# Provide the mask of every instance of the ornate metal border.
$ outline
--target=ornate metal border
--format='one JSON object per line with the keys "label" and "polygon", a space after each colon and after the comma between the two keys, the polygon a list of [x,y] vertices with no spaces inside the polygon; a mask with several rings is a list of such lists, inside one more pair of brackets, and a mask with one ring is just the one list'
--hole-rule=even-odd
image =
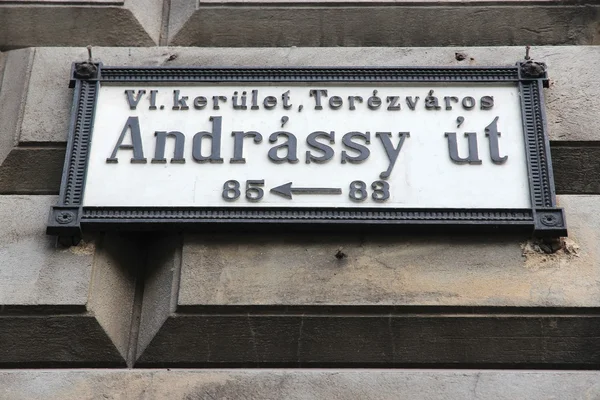
{"label": "ornate metal border", "polygon": [[[70,87],[75,88],[68,143],[58,204],[52,208],[46,233],[59,236],[66,244],[76,243],[81,235],[81,229],[107,230],[172,229],[204,229],[209,226],[229,226],[254,222],[285,226],[314,224],[322,227],[324,223],[364,226],[376,225],[445,227],[474,229],[483,226],[496,228],[509,227],[529,230],[534,235],[544,237],[567,236],[566,223],[563,210],[556,207],[554,187],[543,97],[543,88],[548,82],[546,65],[527,60],[512,67],[423,67],[405,68],[393,67],[321,68],[205,68],[109,67],[88,62],[74,63],[71,70]],[[101,82],[180,83],[207,82],[423,82],[431,83],[484,82],[512,82],[519,85],[532,209],[344,209],[218,208],[96,207],[83,207],[82,202],[85,183],[88,154],[98,89]]]}

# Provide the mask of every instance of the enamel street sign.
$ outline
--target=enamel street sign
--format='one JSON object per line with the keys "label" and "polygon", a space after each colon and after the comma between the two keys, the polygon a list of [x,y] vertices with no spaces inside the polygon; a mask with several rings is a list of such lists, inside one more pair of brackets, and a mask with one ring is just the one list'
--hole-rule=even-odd
{"label": "enamel street sign", "polygon": [[483,68],[138,68],[107,67],[86,63],[74,64],[72,85],[75,89],[73,116],[59,204],[51,212],[48,233],[77,238],[81,229],[201,229],[208,226],[265,223],[285,226],[330,223],[365,226],[386,225],[473,226],[508,226],[532,230],[536,235],[566,235],[563,211],[556,207],[542,96],[546,76],[544,64],[527,62],[513,67]]}

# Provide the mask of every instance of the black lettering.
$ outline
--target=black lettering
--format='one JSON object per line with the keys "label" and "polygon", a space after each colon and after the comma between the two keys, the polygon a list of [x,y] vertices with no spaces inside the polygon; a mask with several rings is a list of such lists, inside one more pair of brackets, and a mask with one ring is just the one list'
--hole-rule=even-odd
{"label": "black lettering", "polygon": [[[292,133],[283,131],[279,131],[271,134],[269,138],[269,142],[273,143],[277,142],[278,138],[281,137],[287,139],[285,143],[272,147],[268,152],[268,156],[270,160],[276,163],[284,163],[282,162],[296,163],[298,162],[297,153],[297,139]],[[282,157],[278,155],[278,151],[283,148],[286,152],[286,156]]]}
{"label": "black lettering", "polygon": [[[131,158],[131,163],[145,163],[148,161],[144,158],[139,121],[139,117],[129,117],[122,131],[111,155],[106,161],[108,163],[118,163],[118,159],[116,156],[118,150],[133,150],[133,158]],[[122,144],[122,143],[128,130],[131,132],[131,144]]]}
{"label": "black lettering", "polygon": [[340,108],[343,104],[343,100],[341,97],[337,96],[331,96],[329,100],[329,104],[330,108],[335,110]]}
{"label": "black lettering", "polygon": [[310,151],[306,151],[306,163],[308,164],[312,162],[319,163],[324,163],[328,161],[333,158],[334,154],[333,149],[329,146],[323,143],[318,142],[317,139],[322,138],[329,141],[329,144],[335,144],[335,131],[328,133],[321,131],[316,131],[310,134],[309,134],[306,141],[308,146],[312,149],[320,151],[324,155],[318,156],[314,156]]}
{"label": "black lettering", "polygon": [[235,91],[233,96],[232,97],[233,109],[238,109],[243,110],[247,109],[246,100],[246,91],[242,92],[241,101],[240,105],[239,103],[238,105],[238,93],[239,92]]}
{"label": "black lettering", "polygon": [[195,109],[204,109],[207,105],[207,98],[203,96],[199,96],[195,98],[194,97],[193,105]]}
{"label": "black lettering", "polygon": [[251,110],[257,110],[259,109],[258,102],[258,90],[254,89],[251,92],[252,97],[251,98]]}
{"label": "black lettering", "polygon": [[445,109],[448,110],[452,110],[452,106],[451,102],[459,103],[457,102],[459,101],[458,97],[454,96],[445,96],[444,99],[445,105]]}
{"label": "black lettering", "polygon": [[[202,131],[195,134],[193,138],[192,152],[192,156],[194,160],[200,163],[210,162],[211,163],[222,163],[223,159],[220,157],[221,143],[221,134],[222,116],[211,116],[208,121],[212,121],[212,132]],[[211,139],[211,151],[209,156],[202,156],[202,142],[204,138]]]}
{"label": "black lettering", "polygon": [[268,96],[264,98],[263,104],[264,108],[269,110],[274,108],[277,104],[277,98],[273,96]]}
{"label": "black lettering", "polygon": [[473,97],[469,96],[462,98],[462,105],[465,109],[470,110],[474,108],[475,104],[475,100]]}
{"label": "black lettering", "polygon": [[475,132],[468,132],[464,134],[468,139],[468,143],[469,155],[465,158],[461,158],[458,153],[458,148],[457,141],[456,132],[446,132],[445,135],[448,138],[449,154],[452,161],[458,164],[464,164],[468,163],[477,165],[483,162],[479,159],[478,152],[477,138]]}
{"label": "black lettering", "polygon": [[497,126],[498,116],[496,116],[492,123],[489,124],[485,129],[485,135],[489,138],[490,152],[491,158],[493,163],[499,165],[505,163],[508,157],[509,156],[505,156],[501,157],[499,153],[499,138],[501,134],[498,130]]}
{"label": "black lettering", "polygon": [[380,175],[380,179],[387,179],[390,175],[399,155],[404,142],[407,137],[411,137],[409,132],[399,132],[399,140],[398,145],[394,147],[391,140],[391,132],[377,132],[375,136],[380,139],[384,147],[387,156],[389,161],[389,165],[386,171],[383,171]]}
{"label": "black lettering", "polygon": [[290,91],[290,90],[287,91],[282,94],[282,96],[283,108],[287,110],[291,108],[292,106],[293,105],[289,103],[290,99],[289,97]]}
{"label": "black lettering", "polygon": [[167,137],[171,137],[175,138],[174,157],[169,161],[172,163],[185,163],[184,154],[184,149],[185,137],[183,133],[176,131],[167,132],[165,131],[156,131],[155,134],[156,138],[156,142],[155,153],[154,158],[150,161],[153,163],[166,163],[165,152],[166,141]]}
{"label": "black lettering", "polygon": [[145,90],[138,90],[137,95],[138,96],[134,97],[134,91],[132,90],[125,90],[124,93],[125,93],[130,110],[135,110],[137,106],[137,105],[143,96],[146,92]]}
{"label": "black lettering", "polygon": [[407,96],[406,98],[406,102],[410,110],[415,110],[417,104],[420,98],[419,96],[416,96],[413,101],[413,97],[411,96]]}
{"label": "black lettering", "polygon": [[425,108],[429,110],[434,110],[441,109],[441,105],[440,107],[438,103],[438,98],[435,96],[433,96],[434,90],[430,90],[427,97],[425,99]]}
{"label": "black lettering", "polygon": [[315,98],[315,107],[313,107],[317,110],[322,110],[323,108],[321,102],[321,96],[327,97],[329,95],[328,94],[327,90],[319,89],[312,89],[308,92],[311,97],[314,96]]}
{"label": "black lettering", "polygon": [[262,136],[259,132],[253,131],[244,132],[242,131],[233,131],[232,135],[234,138],[234,156],[230,159],[230,163],[245,163],[246,161],[243,155],[243,139],[247,137],[253,138],[254,143],[258,144],[262,142]]}
{"label": "black lettering", "polygon": [[365,144],[370,144],[370,132],[363,133],[352,131],[354,132],[349,132],[343,136],[342,141],[343,145],[347,148],[359,153],[355,156],[349,156],[346,151],[342,151],[341,156],[341,163],[347,163],[345,162],[355,163],[359,163],[367,159],[370,154],[370,150],[366,147],[361,144],[352,141],[353,138],[359,138],[364,140]]}
{"label": "black lettering", "polygon": [[363,101],[363,98],[360,96],[348,96],[349,108],[349,110],[354,110],[356,109],[355,105],[355,101],[357,101],[360,103],[364,102]]}
{"label": "black lettering", "polygon": [[377,96],[378,91],[374,90],[372,96],[368,98],[367,103],[368,108],[372,110],[376,110],[377,109],[381,106],[382,102],[381,98]]}
{"label": "black lettering", "polygon": [[187,104],[188,96],[181,96],[180,98],[180,90],[174,90],[173,93],[173,101],[174,103],[172,109],[175,110],[187,110],[190,108]]}
{"label": "black lettering", "polygon": [[226,96],[212,96],[213,106],[213,110],[220,110],[219,101],[226,102],[227,98]]}
{"label": "black lettering", "polygon": [[393,111],[397,111],[401,110],[400,104],[398,104],[399,98],[401,97],[397,96],[387,96],[387,102],[390,103],[387,109],[388,110]]}
{"label": "black lettering", "polygon": [[494,105],[494,100],[493,96],[482,96],[480,100],[480,108],[483,110],[487,110],[491,109]]}
{"label": "black lettering", "polygon": [[158,92],[158,90],[150,90],[150,98],[149,100],[150,104],[149,109],[151,110],[155,110],[157,109],[156,102],[156,96]]}
{"label": "black lettering", "polygon": [[350,183],[349,190],[349,198],[354,201],[361,201],[365,200],[368,196],[366,189],[366,184],[362,181],[353,181]]}

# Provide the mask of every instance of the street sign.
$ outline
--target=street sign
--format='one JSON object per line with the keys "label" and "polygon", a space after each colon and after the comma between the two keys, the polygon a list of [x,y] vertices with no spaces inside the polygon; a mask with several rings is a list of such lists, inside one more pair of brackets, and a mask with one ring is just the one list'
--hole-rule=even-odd
{"label": "street sign", "polygon": [[530,229],[539,235],[565,235],[563,210],[556,208],[548,143],[545,127],[542,87],[547,78],[544,64],[527,62],[513,67],[483,68],[247,68],[120,68],[85,63],[74,64],[72,85],[75,89],[74,111],[60,201],[51,213],[48,233],[77,237],[81,227],[96,229],[196,229],[219,225],[268,223],[274,225],[338,223],[348,225],[392,225],[507,226]]}

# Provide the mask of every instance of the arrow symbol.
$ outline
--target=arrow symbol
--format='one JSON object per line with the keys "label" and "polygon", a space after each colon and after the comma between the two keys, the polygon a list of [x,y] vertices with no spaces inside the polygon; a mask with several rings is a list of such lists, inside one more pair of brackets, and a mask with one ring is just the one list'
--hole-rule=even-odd
{"label": "arrow symbol", "polygon": [[290,182],[271,189],[270,192],[292,200],[292,194],[302,194],[325,195],[333,195],[342,194],[341,188],[292,188],[292,182]]}

